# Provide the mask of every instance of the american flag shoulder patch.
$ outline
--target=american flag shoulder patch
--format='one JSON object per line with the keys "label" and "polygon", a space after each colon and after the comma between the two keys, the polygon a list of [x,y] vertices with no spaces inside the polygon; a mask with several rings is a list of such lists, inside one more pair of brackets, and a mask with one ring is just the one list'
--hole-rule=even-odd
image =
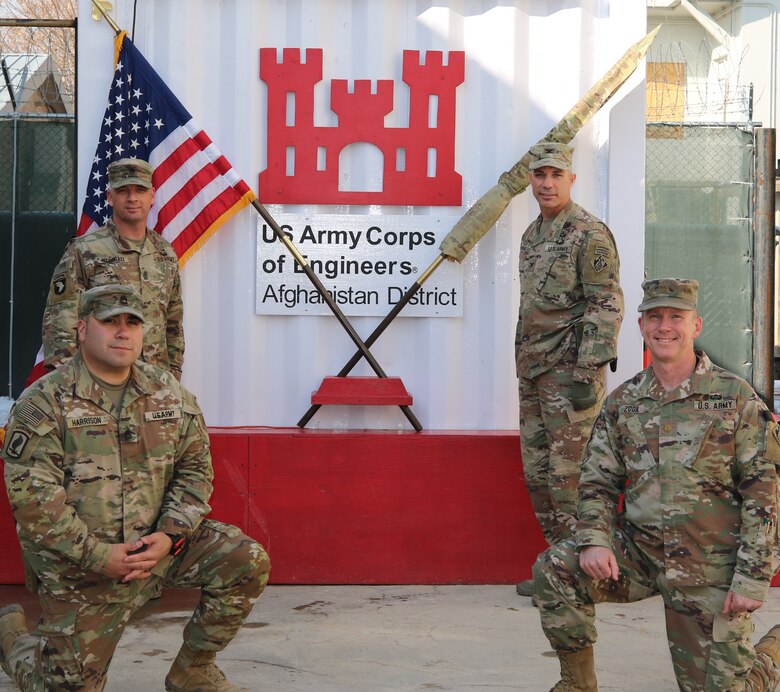
{"label": "american flag shoulder patch", "polygon": [[43,411],[30,401],[25,401],[15,407],[13,413],[15,420],[20,423],[24,424],[28,427],[35,428],[48,418]]}

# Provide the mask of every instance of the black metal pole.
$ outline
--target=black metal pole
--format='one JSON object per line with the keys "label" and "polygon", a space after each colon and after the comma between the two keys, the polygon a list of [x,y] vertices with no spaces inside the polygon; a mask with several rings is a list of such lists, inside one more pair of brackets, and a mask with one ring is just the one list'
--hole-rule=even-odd
{"label": "black metal pole", "polygon": [[[364,342],[367,348],[373,345],[390,324],[422,286],[429,277],[447,256],[442,253],[406,292]],[[337,377],[345,377],[363,357],[363,352],[359,349],[338,373]],[[303,429],[320,408],[322,404],[313,404],[296,425]]]}

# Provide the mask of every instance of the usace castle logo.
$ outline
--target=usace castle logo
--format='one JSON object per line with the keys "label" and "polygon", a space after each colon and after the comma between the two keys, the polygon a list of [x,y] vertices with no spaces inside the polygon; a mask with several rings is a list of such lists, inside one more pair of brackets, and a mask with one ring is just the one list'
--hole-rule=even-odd
{"label": "usace castle logo", "polygon": [[[408,126],[386,127],[384,118],[394,110],[394,84],[392,80],[378,80],[374,91],[371,80],[355,80],[353,90],[349,92],[347,79],[333,79],[330,85],[330,105],[338,120],[337,126],[315,126],[314,87],[323,80],[322,49],[306,49],[303,63],[300,49],[284,49],[282,61],[278,61],[276,48],[260,49],[260,77],[267,85],[267,167],[259,176],[260,201],[267,204],[331,204],[439,206],[462,206],[462,178],[454,169],[456,89],[464,80],[464,52],[449,51],[446,65],[442,51],[427,51],[422,62],[419,51],[405,50],[403,54],[402,79],[409,88]],[[381,161],[381,171],[358,175],[347,174],[346,167],[359,147],[365,152],[365,145],[375,149],[370,161]],[[368,180],[372,189],[355,189],[354,180]],[[381,173],[381,183],[377,185],[375,173]]]}

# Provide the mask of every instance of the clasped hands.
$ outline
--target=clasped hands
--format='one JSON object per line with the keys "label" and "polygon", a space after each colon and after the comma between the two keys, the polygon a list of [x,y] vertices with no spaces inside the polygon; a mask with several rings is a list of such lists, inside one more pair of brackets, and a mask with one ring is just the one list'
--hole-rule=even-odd
{"label": "clasped hands", "polygon": [[168,555],[172,547],[172,542],[169,536],[161,532],[156,532],[139,538],[139,540],[127,543],[113,544],[111,548],[111,554],[108,561],[101,571],[103,575],[126,583],[138,579],[145,579],[151,576],[151,571],[158,563],[162,559]]}

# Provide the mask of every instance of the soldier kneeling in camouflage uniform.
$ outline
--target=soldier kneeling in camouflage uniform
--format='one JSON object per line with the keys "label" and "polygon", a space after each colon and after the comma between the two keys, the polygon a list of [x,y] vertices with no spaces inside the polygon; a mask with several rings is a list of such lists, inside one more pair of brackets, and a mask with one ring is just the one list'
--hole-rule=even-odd
{"label": "soldier kneeling in camouflage uniform", "polygon": [[137,360],[143,344],[143,304],[134,288],[115,284],[88,289],[81,297],[78,326],[80,351],[69,361],[28,388],[13,407],[3,450],[7,490],[28,572],[35,581],[43,612],[36,633],[30,635],[22,608],[14,604],[0,608],[0,664],[21,690],[103,690],[113,652],[132,614],[164,587],[200,588],[200,602],[184,631],[184,643],[165,680],[166,690],[235,690],[215,664],[215,655],[234,638],[266,585],[270,564],[262,547],[235,527],[207,519],[213,477],[208,434],[196,399],[167,371]]}
{"label": "soldier kneeling in camouflage uniform", "polygon": [[[652,355],[652,365],[609,394],[595,425],[585,457],[579,487],[578,520],[574,536],[545,551],[534,566],[535,594],[544,631],[560,659],[562,679],[553,690],[597,690],[592,645],[596,640],[594,603],[603,602],[634,602],[660,593],[664,601],[668,642],[679,687],[685,691],[775,690],[780,677],[780,625],[773,627],[754,648],[751,642],[752,612],[763,606],[777,563],[778,466],[780,458],[777,424],[748,383],[713,364],[704,352],[693,348],[703,322],[696,312],[697,281],[677,279],[656,279],[643,282],[644,295],[638,324]],[[621,492],[625,494],[623,511],[617,511]]]}

